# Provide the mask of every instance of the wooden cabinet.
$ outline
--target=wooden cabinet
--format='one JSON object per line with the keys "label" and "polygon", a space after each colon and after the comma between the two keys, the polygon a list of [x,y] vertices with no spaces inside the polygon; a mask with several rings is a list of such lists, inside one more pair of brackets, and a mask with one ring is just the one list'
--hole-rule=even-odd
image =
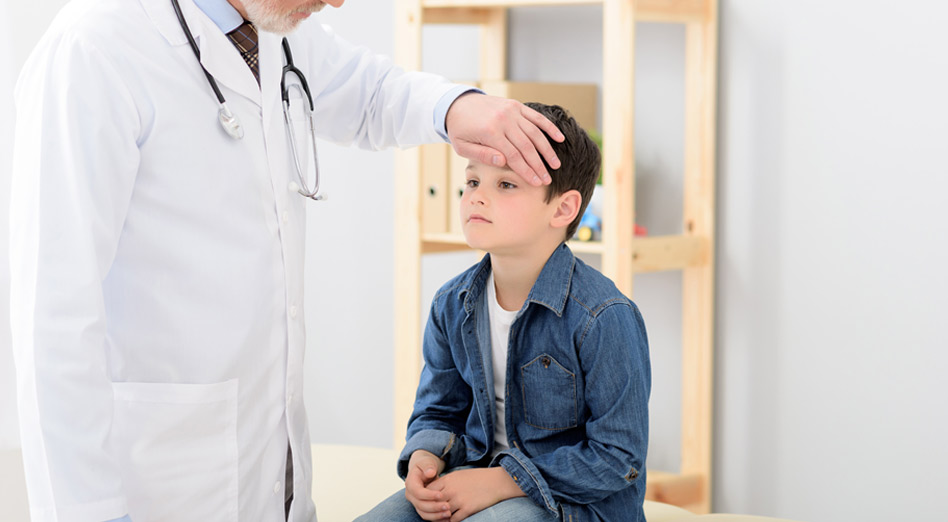
{"label": "wooden cabinet", "polygon": [[[633,299],[633,276],[637,273],[668,270],[682,270],[682,406],[681,469],[669,473],[649,469],[648,497],[704,513],[710,511],[712,434],[716,89],[718,0],[396,0],[396,61],[408,70],[421,69],[422,27],[426,24],[475,24],[481,26],[480,85],[488,92],[520,99],[545,92],[569,99],[561,103],[581,119],[581,102],[568,97],[587,87],[506,82],[508,7],[601,4],[603,8],[602,136],[604,141],[603,174],[603,230],[601,243],[572,243],[573,250],[601,255],[603,272]],[[684,230],[678,235],[635,237],[633,218],[635,214],[634,85],[635,33],[637,22],[681,23],[686,27],[685,88]],[[457,191],[451,174],[459,168],[447,146],[434,145],[396,153],[395,284],[394,447],[401,447],[421,368],[421,312],[429,303],[421,303],[421,261],[424,254],[468,248],[455,226],[451,200]]]}

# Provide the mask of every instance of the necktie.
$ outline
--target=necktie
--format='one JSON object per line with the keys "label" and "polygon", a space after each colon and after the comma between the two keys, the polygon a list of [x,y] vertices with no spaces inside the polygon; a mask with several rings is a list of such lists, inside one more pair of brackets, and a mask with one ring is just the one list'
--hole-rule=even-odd
{"label": "necktie", "polygon": [[229,33],[227,35],[241,54],[244,60],[250,68],[259,86],[258,36],[256,28],[251,22],[247,21]]}

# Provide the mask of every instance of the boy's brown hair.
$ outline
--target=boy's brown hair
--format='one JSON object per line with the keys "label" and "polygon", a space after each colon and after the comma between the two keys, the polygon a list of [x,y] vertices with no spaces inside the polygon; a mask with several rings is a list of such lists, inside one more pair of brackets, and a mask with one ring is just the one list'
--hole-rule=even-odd
{"label": "boy's brown hair", "polygon": [[557,105],[549,105],[532,102],[524,103],[551,121],[565,135],[565,141],[559,143],[547,137],[561,164],[559,169],[553,170],[541,156],[543,162],[553,181],[547,188],[546,203],[550,202],[553,198],[570,190],[578,190],[582,199],[579,212],[573,222],[567,227],[565,240],[572,238],[587,207],[600,172],[601,156],[599,149],[586,132],[565,109]]}

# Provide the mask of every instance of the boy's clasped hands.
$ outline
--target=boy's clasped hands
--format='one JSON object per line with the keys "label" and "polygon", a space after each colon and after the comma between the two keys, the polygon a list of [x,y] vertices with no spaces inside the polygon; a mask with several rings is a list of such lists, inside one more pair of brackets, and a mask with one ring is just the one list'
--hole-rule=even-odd
{"label": "boy's clasped hands", "polygon": [[425,450],[417,450],[412,453],[405,482],[405,496],[422,519],[428,521],[450,520],[450,522],[458,522],[480,511],[509,498],[525,496],[503,467],[460,469],[441,476],[445,466],[444,460]]}

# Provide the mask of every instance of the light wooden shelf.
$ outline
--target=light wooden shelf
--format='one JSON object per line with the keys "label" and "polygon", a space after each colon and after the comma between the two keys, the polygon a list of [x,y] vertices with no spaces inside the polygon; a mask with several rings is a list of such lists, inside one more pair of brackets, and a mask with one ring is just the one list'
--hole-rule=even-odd
{"label": "light wooden shelf", "polygon": [[[604,138],[602,220],[605,225],[600,242],[569,242],[573,251],[600,255],[603,273],[624,293],[633,298],[634,274],[677,269],[682,272],[681,469],[671,474],[648,470],[647,498],[675,504],[700,514],[710,511],[712,465],[715,169],[718,0],[396,0],[396,62],[409,70],[421,69],[422,27],[427,24],[474,24],[480,26],[480,83],[492,86],[507,81],[508,8],[575,5],[602,5],[603,73],[601,88],[601,132]],[[634,237],[635,195],[634,71],[636,47],[635,34],[637,22],[668,22],[685,24],[685,110],[683,198],[683,235]],[[445,221],[453,215],[448,205],[437,202],[438,195],[454,199],[457,182],[447,177],[456,170],[445,149],[421,149],[396,152],[395,227],[395,277],[394,447],[401,447],[421,369],[421,312],[429,303],[421,303],[421,261],[424,254],[469,250],[455,223]],[[430,166],[439,164],[448,171],[439,175]],[[534,86],[528,86],[532,96],[540,91]],[[653,351],[669,348],[652,345]],[[567,108],[581,102],[567,101]]]}
{"label": "light wooden shelf", "polygon": [[[704,238],[686,235],[650,236],[635,237],[631,242],[632,269],[634,273],[641,273],[677,270],[706,264],[710,253],[709,242]],[[426,233],[421,236],[423,254],[469,250],[463,235],[447,233]],[[605,248],[601,241],[583,241],[573,240],[568,242],[569,247],[576,253],[603,255]]]}
{"label": "light wooden shelf", "polygon": [[431,253],[471,250],[467,244],[463,235],[446,233],[438,234],[429,233],[422,235],[422,253],[428,254]]}
{"label": "light wooden shelf", "polygon": [[[426,254],[435,253],[470,250],[463,236],[459,234],[443,233],[426,233],[422,235],[422,253]],[[584,242],[575,240],[568,243],[569,247],[575,252],[579,253],[598,254],[602,254],[603,248],[601,243],[597,241]]]}
{"label": "light wooden shelf", "polygon": [[632,267],[633,273],[639,273],[676,270],[707,265],[710,255],[710,244],[707,238],[686,235],[639,237],[631,240],[632,260]]}
{"label": "light wooden shelf", "polygon": [[[461,23],[466,24],[478,23],[482,16],[491,9],[517,7],[538,7],[584,5],[603,5],[604,0],[422,0],[421,6],[425,13],[426,23],[439,24]],[[637,0],[634,4],[636,21],[649,22],[689,23],[707,21],[712,15],[712,0]]]}

